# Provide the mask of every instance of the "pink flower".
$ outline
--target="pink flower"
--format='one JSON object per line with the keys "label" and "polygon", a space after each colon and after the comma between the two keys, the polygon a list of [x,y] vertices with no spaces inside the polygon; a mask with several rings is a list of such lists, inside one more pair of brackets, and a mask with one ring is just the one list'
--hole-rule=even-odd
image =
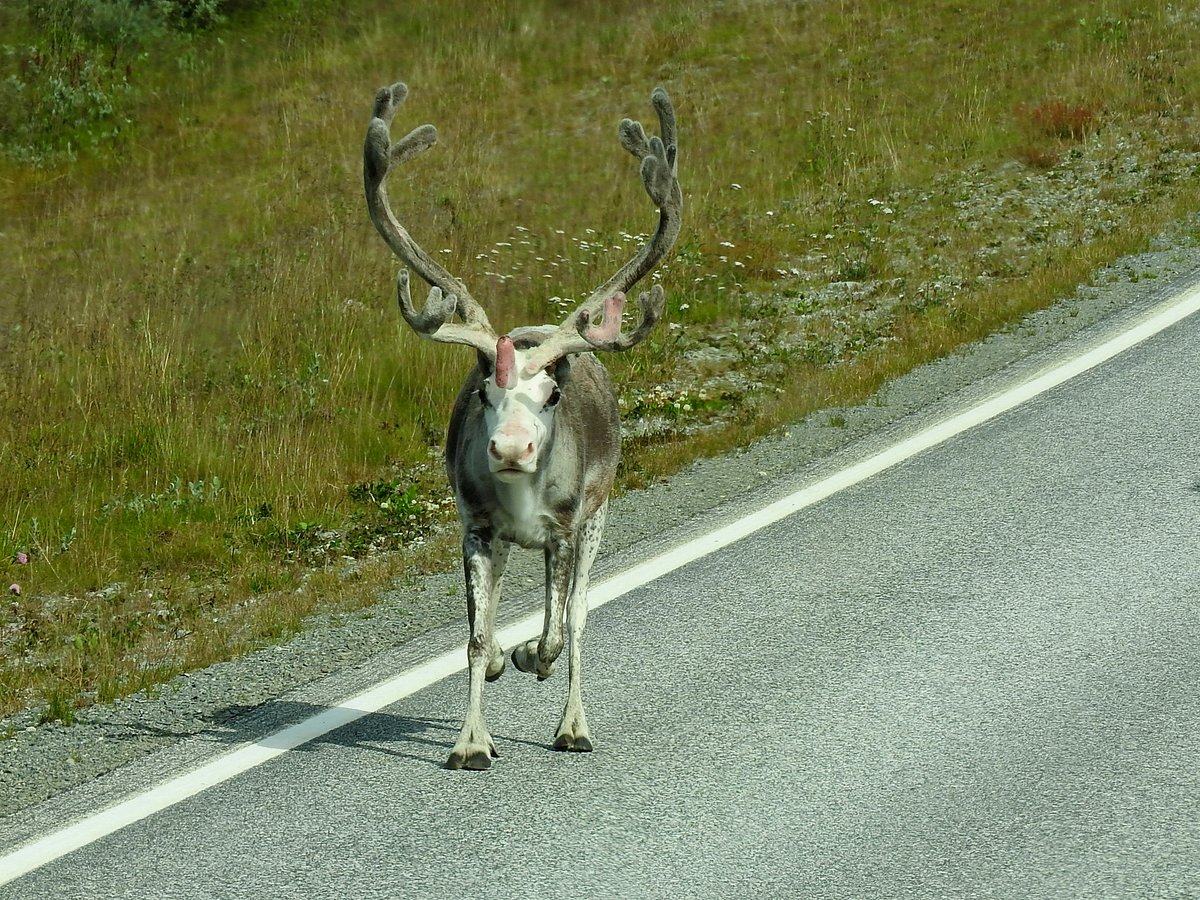
{"label": "pink flower", "polygon": [[23,551],[18,551],[15,558],[18,564],[23,565],[27,564],[29,560],[28,554]]}
{"label": "pink flower", "polygon": [[20,595],[21,589],[19,584],[14,583],[10,585],[9,590],[10,594],[16,595]]}

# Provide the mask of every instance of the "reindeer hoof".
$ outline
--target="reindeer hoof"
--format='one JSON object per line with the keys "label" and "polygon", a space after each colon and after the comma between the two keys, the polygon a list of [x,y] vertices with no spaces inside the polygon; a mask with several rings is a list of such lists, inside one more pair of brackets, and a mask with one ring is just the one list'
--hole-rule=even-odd
{"label": "reindeer hoof", "polygon": [[536,675],[538,681],[544,681],[552,675],[554,667],[553,663],[543,669],[537,651],[537,641],[530,641],[514,647],[511,654],[512,662],[517,669],[523,672]]}
{"label": "reindeer hoof", "polygon": [[462,770],[483,771],[489,769],[491,765],[491,757],[486,751],[477,751],[470,753],[456,751],[451,753],[444,767],[451,770]]}
{"label": "reindeer hoof", "polygon": [[513,648],[511,655],[512,662],[517,670],[527,673],[532,673],[536,672],[536,666],[537,662],[536,651],[530,652],[528,644],[520,644]]}
{"label": "reindeer hoof", "polygon": [[552,748],[557,751],[586,752],[593,752],[593,746],[589,739],[586,735],[573,735],[564,733],[558,735],[555,740]]}
{"label": "reindeer hoof", "polygon": [[468,730],[464,725],[464,732],[456,743],[444,767],[453,770],[463,769],[481,771],[490,768],[492,758],[500,756],[493,741],[485,729],[476,728]]}
{"label": "reindeer hoof", "polygon": [[492,763],[492,758],[498,758],[499,755],[493,744],[485,748],[478,747],[456,748],[452,751],[445,765],[446,770],[460,770],[483,771],[489,769]]}
{"label": "reindeer hoof", "polygon": [[487,670],[485,674],[485,680],[488,682],[494,682],[502,676],[506,667],[506,660],[502,653],[496,661],[490,662]]}

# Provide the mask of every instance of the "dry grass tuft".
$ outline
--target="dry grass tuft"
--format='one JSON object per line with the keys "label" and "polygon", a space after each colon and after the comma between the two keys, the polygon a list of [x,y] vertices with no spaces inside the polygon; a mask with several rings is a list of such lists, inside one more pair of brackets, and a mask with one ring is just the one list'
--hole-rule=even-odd
{"label": "dry grass tuft", "polygon": [[1065,140],[1081,141],[1098,126],[1097,113],[1089,107],[1072,105],[1059,101],[1044,101],[1034,105],[1018,105],[1013,112],[1022,130],[1039,136]]}
{"label": "dry grass tuft", "polygon": [[1087,106],[1073,105],[1054,99],[1032,104],[1019,104],[1014,107],[1013,114],[1018,129],[1025,139],[1014,151],[1016,158],[1030,167],[1044,170],[1052,168],[1061,160],[1069,143],[1083,141],[1099,127],[1098,112]]}

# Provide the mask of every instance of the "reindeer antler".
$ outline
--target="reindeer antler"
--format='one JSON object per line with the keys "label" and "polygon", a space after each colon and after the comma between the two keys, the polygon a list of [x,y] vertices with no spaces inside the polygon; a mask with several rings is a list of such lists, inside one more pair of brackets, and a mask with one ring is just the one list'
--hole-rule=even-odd
{"label": "reindeer antler", "polygon": [[[677,175],[677,147],[674,109],[664,88],[655,89],[650,99],[659,117],[661,136],[647,136],[641,123],[624,118],[619,127],[620,144],[641,161],[641,175],[646,191],[660,211],[658,227],[652,238],[623,266],[574,311],[544,342],[531,351],[525,369],[535,371],[573,352],[626,350],[643,340],[662,315],[665,304],[662,288],[657,285],[639,298],[643,318],[631,335],[620,331],[626,291],[644,277],[662,260],[677,239],[681,224],[682,194]],[[494,361],[498,339],[482,307],[474,300],[464,284],[431,258],[412,238],[393,213],[386,193],[386,180],[392,168],[415,157],[438,141],[435,127],[423,124],[392,144],[388,127],[407,95],[407,85],[399,82],[377,93],[364,147],[364,184],[371,220],[394,253],[432,287],[424,308],[418,312],[411,301],[408,271],[401,269],[397,279],[397,294],[403,317],[418,334],[432,340],[470,345]],[[464,324],[451,322],[457,312]]]}
{"label": "reindeer antler", "polygon": [[662,315],[665,303],[661,286],[657,285],[639,298],[643,318],[632,334],[626,336],[620,329],[626,291],[654,269],[674,244],[680,230],[682,209],[682,194],[677,175],[677,141],[674,108],[665,90],[660,86],[652,93],[651,102],[658,114],[661,136],[648,137],[640,122],[624,119],[620,124],[618,134],[621,145],[641,161],[641,175],[646,191],[660,211],[658,227],[652,238],[633,257],[571,313],[555,332],[530,353],[525,369],[532,372],[568,354],[592,350],[605,351],[626,350],[643,340]]}
{"label": "reindeer antler", "polygon": [[[408,161],[437,142],[437,132],[431,124],[420,126],[395,143],[391,142],[389,126],[397,110],[408,96],[406,84],[397,83],[378,91],[364,146],[364,186],[371,220],[392,251],[432,287],[424,309],[418,313],[410,300],[408,271],[401,269],[397,281],[398,300],[404,318],[419,335],[433,340],[473,346],[490,359],[495,358],[497,337],[483,309],[472,297],[464,284],[435,261],[418,245],[392,212],[386,190],[386,180],[392,168]],[[454,324],[450,321],[457,311],[465,324]]]}

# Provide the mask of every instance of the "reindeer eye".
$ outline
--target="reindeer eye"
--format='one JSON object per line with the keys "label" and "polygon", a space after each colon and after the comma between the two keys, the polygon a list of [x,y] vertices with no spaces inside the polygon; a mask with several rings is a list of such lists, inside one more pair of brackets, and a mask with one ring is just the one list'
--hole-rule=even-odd
{"label": "reindeer eye", "polygon": [[551,408],[557,405],[562,397],[559,388],[555,387],[548,398],[545,403],[545,408]]}
{"label": "reindeer eye", "polygon": [[481,387],[476,392],[477,395],[481,404],[485,408],[490,408],[492,405],[487,396],[486,388]]}

